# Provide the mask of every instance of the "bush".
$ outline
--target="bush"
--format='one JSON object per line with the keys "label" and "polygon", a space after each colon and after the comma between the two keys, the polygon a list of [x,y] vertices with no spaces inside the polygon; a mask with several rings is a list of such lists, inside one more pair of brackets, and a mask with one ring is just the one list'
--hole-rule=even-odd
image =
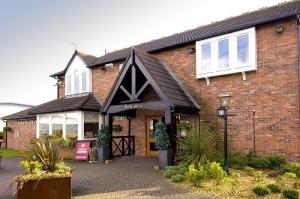
{"label": "bush", "polygon": [[176,183],[179,182],[183,181],[184,179],[184,175],[178,174],[177,175],[173,175],[171,178],[172,182]]}
{"label": "bush", "polygon": [[282,190],[280,186],[276,184],[271,184],[267,185],[267,188],[273,193],[281,193]]}
{"label": "bush", "polygon": [[167,169],[164,173],[164,177],[167,178],[171,178],[172,176],[177,174],[176,170],[171,169]]}
{"label": "bush", "polygon": [[213,162],[211,163],[210,163],[204,166],[205,171],[206,169],[207,177],[211,179],[218,180],[224,179],[227,175],[226,173],[220,165],[219,163]]}
{"label": "bush", "polygon": [[3,128],[3,131],[7,132],[11,132],[12,129],[10,127],[6,126]]}
{"label": "bush", "polygon": [[290,172],[296,174],[299,178],[300,176],[300,163],[290,163],[292,164],[288,164],[283,167],[283,172]]}
{"label": "bush", "polygon": [[161,122],[160,122],[155,125],[155,145],[158,150],[166,150],[171,148],[172,147],[169,138],[168,133],[167,135],[165,124]]}
{"label": "bush", "polygon": [[267,187],[261,186],[257,186],[253,189],[252,190],[256,195],[260,196],[264,196],[269,194],[270,192],[270,191]]}
{"label": "bush", "polygon": [[3,132],[0,131],[0,137],[3,137]]}
{"label": "bush", "polygon": [[282,192],[284,197],[288,199],[298,199],[299,197],[299,192],[296,190],[292,189],[289,189],[285,190]]}
{"label": "bush", "polygon": [[186,179],[191,183],[193,184],[191,185],[198,187],[205,179],[207,175],[205,170],[204,170],[203,166],[201,166],[197,169],[195,169],[194,165],[190,165],[188,169],[188,171],[186,175]]}
{"label": "bush", "polygon": [[278,156],[267,156],[269,157],[265,157],[268,159],[269,163],[269,168],[272,169],[278,169],[282,167],[283,165],[287,164],[287,162],[285,158]]}
{"label": "bush", "polygon": [[261,168],[259,169],[269,168],[271,163],[270,162],[266,157],[254,157],[252,158],[247,160],[247,166],[249,166],[255,168]]}
{"label": "bush", "polygon": [[102,124],[99,131],[98,130],[97,139],[97,145],[100,147],[108,147],[109,145],[110,136],[109,133],[109,127],[106,125]]}
{"label": "bush", "polygon": [[179,147],[183,152],[183,160],[186,164],[191,165],[189,164],[194,164],[196,168],[201,165],[205,164],[209,162],[209,160],[212,160],[215,155],[215,149],[214,144],[213,144],[215,140],[216,132],[214,131],[210,128],[204,125],[200,124],[199,123],[195,129],[195,132],[179,139]]}
{"label": "bush", "polygon": [[244,157],[238,153],[232,153],[234,154],[229,154],[228,159],[229,165],[235,166],[234,165],[241,167],[239,168],[242,168],[246,166],[246,161]]}
{"label": "bush", "polygon": [[122,132],[123,128],[121,125],[116,124],[112,126],[112,130],[117,133],[118,133]]}
{"label": "bush", "polygon": [[266,176],[266,174],[265,174],[261,171],[258,171],[254,172],[255,181],[259,183],[260,182],[264,180]]}

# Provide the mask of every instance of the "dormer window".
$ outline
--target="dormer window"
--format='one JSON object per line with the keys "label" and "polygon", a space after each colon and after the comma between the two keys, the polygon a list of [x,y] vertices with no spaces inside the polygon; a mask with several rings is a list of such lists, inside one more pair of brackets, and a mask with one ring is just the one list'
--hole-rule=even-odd
{"label": "dormer window", "polygon": [[74,95],[87,92],[90,92],[91,88],[90,89],[91,81],[91,72],[82,61],[79,57],[75,57],[68,69],[66,73],[66,95]]}

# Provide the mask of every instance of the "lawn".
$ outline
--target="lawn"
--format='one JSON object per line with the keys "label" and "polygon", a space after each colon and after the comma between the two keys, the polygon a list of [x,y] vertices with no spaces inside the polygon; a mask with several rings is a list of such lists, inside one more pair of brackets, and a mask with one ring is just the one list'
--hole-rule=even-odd
{"label": "lawn", "polygon": [[5,157],[18,157],[23,155],[27,155],[31,153],[28,151],[24,151],[9,149],[0,149],[0,156]]}

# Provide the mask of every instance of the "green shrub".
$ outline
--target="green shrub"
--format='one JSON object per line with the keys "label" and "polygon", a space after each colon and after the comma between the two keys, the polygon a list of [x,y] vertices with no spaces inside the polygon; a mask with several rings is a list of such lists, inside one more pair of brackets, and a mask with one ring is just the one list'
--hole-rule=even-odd
{"label": "green shrub", "polygon": [[270,164],[270,161],[265,157],[254,157],[252,158],[247,160],[247,166],[251,166],[250,167],[263,169],[264,168],[269,168]]}
{"label": "green shrub", "polygon": [[299,178],[300,176],[300,163],[290,163],[292,164],[288,164],[283,167],[283,172],[290,172],[296,174]]}
{"label": "green shrub", "polygon": [[288,199],[298,199],[299,197],[299,192],[297,190],[293,189],[289,189],[285,190],[282,192],[284,197]]}
{"label": "green shrub", "polygon": [[229,154],[228,159],[229,165],[235,166],[234,165],[241,167],[239,168],[244,168],[242,167],[246,166],[246,162],[245,157],[244,157],[238,153],[232,153],[234,154]]}
{"label": "green shrub", "polygon": [[269,194],[270,192],[270,191],[267,187],[261,186],[257,186],[251,190],[257,195],[260,196],[264,196]]}
{"label": "green shrub", "polygon": [[110,136],[109,131],[109,127],[106,125],[102,124],[99,131],[98,130],[97,139],[97,145],[100,147],[108,147],[109,145]]}
{"label": "green shrub", "polygon": [[220,165],[220,163],[213,162],[211,163],[210,163],[204,166],[204,168],[206,171],[207,177],[211,179],[218,180],[224,179],[227,175],[226,173]]}
{"label": "green shrub", "polygon": [[196,168],[201,165],[205,164],[209,162],[209,160],[212,160],[215,154],[215,149],[214,144],[213,144],[215,140],[216,132],[210,128],[204,125],[199,123],[195,129],[195,132],[188,135],[179,139],[179,147],[183,152],[183,160],[186,164],[191,165],[189,164],[194,164]]}
{"label": "green shrub", "polygon": [[158,150],[166,150],[171,148],[171,143],[169,137],[168,133],[167,135],[165,124],[161,122],[155,124],[155,145]]}
{"label": "green shrub", "polygon": [[178,166],[178,173],[182,175],[185,175],[188,170],[188,167],[186,165],[182,164]]}
{"label": "green shrub", "polygon": [[3,137],[3,133],[4,132],[0,131],[0,137]]}
{"label": "green shrub", "polygon": [[3,129],[3,131],[7,132],[11,132],[12,128],[11,130],[11,127],[5,126]]}
{"label": "green shrub", "polygon": [[123,128],[121,125],[116,124],[112,126],[112,130],[117,133],[118,133],[122,132]]}
{"label": "green shrub", "polygon": [[260,182],[264,180],[266,176],[266,174],[265,174],[261,171],[258,171],[254,172],[255,181],[259,183]]}
{"label": "green shrub", "polygon": [[269,157],[265,157],[267,158],[269,162],[269,166],[267,166],[271,169],[278,169],[280,168],[287,163],[286,159],[282,157],[278,156],[267,156]]}
{"label": "green shrub", "polygon": [[176,170],[171,169],[167,169],[164,173],[164,177],[167,178],[171,178],[172,176],[177,174]]}
{"label": "green shrub", "polygon": [[266,186],[268,187],[267,188],[273,193],[281,193],[281,191],[282,191],[280,186],[276,184],[270,184]]}
{"label": "green shrub", "polygon": [[169,170],[173,170],[177,171],[178,170],[178,166],[168,166],[164,169]]}
{"label": "green shrub", "polygon": [[179,182],[183,181],[184,179],[184,175],[178,174],[174,175],[171,177],[172,182],[176,183]]}
{"label": "green shrub", "polygon": [[198,170],[197,168],[196,170],[194,165],[190,165],[188,169],[188,172],[186,174],[186,179],[191,183],[193,184],[191,185],[198,187],[207,177],[206,171],[204,170],[203,166],[198,167]]}
{"label": "green shrub", "polygon": [[28,174],[40,174],[42,171],[42,164],[38,161],[23,160],[23,161],[20,162],[20,163],[24,168],[25,172]]}

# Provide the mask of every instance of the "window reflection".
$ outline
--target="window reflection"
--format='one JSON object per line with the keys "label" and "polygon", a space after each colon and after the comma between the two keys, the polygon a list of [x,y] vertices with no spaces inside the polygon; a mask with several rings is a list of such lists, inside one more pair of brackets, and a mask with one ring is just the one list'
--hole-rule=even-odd
{"label": "window reflection", "polygon": [[227,39],[222,40],[218,41],[218,67],[220,68],[224,68],[229,67],[229,40]]}
{"label": "window reflection", "polygon": [[211,44],[209,43],[205,44],[204,43],[201,47],[201,67],[203,71],[206,71],[210,69],[211,63]]}
{"label": "window reflection", "polygon": [[249,36],[250,35],[246,34],[237,37],[237,59],[238,65],[247,65],[249,61]]}

